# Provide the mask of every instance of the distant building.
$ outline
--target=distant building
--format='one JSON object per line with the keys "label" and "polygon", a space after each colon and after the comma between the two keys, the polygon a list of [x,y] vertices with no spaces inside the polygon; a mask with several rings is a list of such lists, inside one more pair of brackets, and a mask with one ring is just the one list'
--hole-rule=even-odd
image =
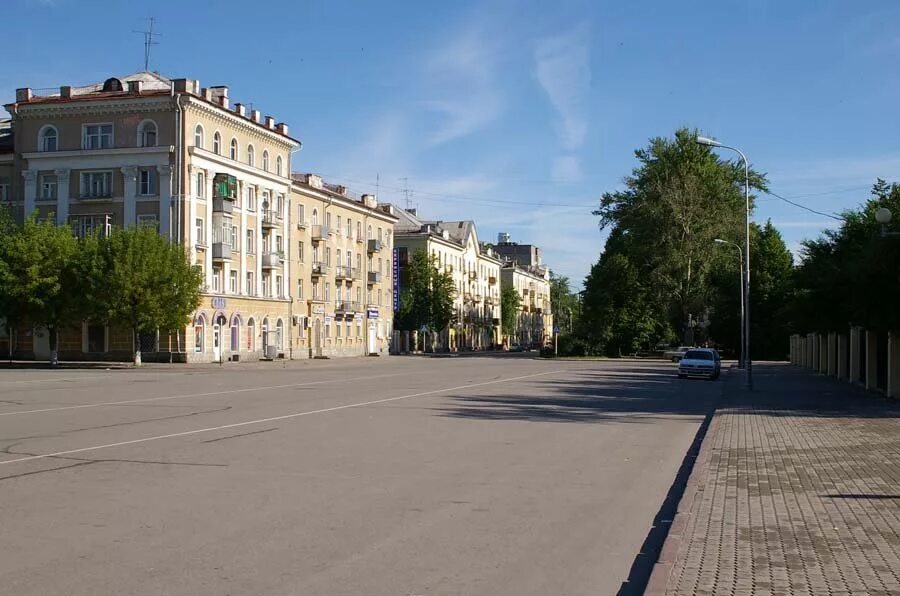
{"label": "distant building", "polygon": [[520,309],[517,319],[517,326],[514,340],[525,345],[537,346],[546,344],[551,340],[553,332],[553,320],[550,291],[549,269],[542,265],[540,248],[530,244],[519,244],[511,241],[509,233],[499,233],[498,243],[492,247],[504,262],[501,273],[502,285],[515,288],[520,298]]}

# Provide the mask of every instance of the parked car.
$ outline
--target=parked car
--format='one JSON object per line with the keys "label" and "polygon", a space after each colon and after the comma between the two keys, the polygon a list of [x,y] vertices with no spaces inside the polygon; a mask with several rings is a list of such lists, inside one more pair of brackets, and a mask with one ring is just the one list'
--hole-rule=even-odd
{"label": "parked car", "polygon": [[679,362],[682,358],[685,353],[693,347],[690,346],[681,346],[676,349],[672,350],[668,350],[664,352],[664,357],[671,360],[673,362]]}
{"label": "parked car", "polygon": [[511,343],[509,349],[510,352],[522,352],[526,351],[525,346],[521,344],[517,343]]}
{"label": "parked car", "polygon": [[679,362],[678,373],[678,378],[697,377],[715,379],[719,377],[721,368],[721,362],[719,354],[716,350],[708,348],[693,348],[686,351]]}

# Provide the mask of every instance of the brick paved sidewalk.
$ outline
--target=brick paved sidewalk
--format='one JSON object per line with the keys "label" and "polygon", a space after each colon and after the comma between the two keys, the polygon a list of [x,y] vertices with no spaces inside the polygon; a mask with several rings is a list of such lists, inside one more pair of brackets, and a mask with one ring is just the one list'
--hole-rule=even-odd
{"label": "brick paved sidewalk", "polygon": [[900,405],[788,365],[772,364],[755,367],[756,392],[743,391],[738,370],[728,374],[725,400],[714,416],[648,590],[648,594],[814,594],[900,594]]}

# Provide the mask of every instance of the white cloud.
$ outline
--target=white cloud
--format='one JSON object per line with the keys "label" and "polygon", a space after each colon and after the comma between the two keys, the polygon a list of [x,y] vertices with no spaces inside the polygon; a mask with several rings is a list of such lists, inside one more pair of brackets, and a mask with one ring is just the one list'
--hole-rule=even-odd
{"label": "white cloud", "polygon": [[494,121],[502,111],[502,97],[496,85],[496,66],[497,62],[496,39],[484,34],[479,27],[473,27],[436,50],[425,63],[424,77],[426,88],[424,107],[437,115],[438,126],[427,139],[430,144],[437,145],[472,134]]}
{"label": "white cloud", "polygon": [[566,33],[541,40],[537,45],[535,52],[535,73],[537,79],[561,119],[557,128],[563,150],[571,151],[579,149],[584,143],[588,128],[587,105],[591,82],[591,72],[589,56],[589,33],[586,25],[580,25]]}

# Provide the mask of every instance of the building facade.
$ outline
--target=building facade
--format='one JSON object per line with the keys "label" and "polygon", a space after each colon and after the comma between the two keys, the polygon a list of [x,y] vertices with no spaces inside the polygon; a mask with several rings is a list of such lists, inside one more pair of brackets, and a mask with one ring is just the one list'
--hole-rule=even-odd
{"label": "building facade", "polygon": [[550,298],[549,270],[522,266],[508,262],[501,268],[501,283],[503,288],[513,287],[519,297],[519,307],[517,315],[515,332],[509,339],[511,343],[517,343],[524,346],[538,348],[548,344],[553,338],[553,319]]}
{"label": "building facade", "polygon": [[451,276],[455,290],[454,301],[454,321],[439,333],[435,349],[447,351],[492,349],[500,346],[500,261],[489,247],[484,247],[478,240],[475,223],[471,220],[455,221],[428,221],[419,218],[415,210],[392,209],[398,218],[396,229],[396,245],[398,249],[401,271],[408,260],[417,250],[423,250],[434,259],[437,266]]}

